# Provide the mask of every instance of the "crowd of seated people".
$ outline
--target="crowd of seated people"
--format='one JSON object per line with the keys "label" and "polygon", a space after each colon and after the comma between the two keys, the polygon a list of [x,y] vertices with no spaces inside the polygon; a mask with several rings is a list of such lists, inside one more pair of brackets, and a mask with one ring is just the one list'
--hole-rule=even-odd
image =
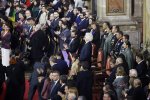
{"label": "crowd of seated people", "polygon": [[[112,25],[108,22],[103,22],[102,26],[96,22],[96,16],[93,16],[87,6],[85,6],[84,0],[25,0],[16,0],[12,1],[8,0],[0,0],[0,30],[1,34],[0,38],[1,42],[1,52],[0,75],[0,95],[3,91],[3,83],[5,80],[7,88],[5,100],[23,100],[25,89],[25,73],[28,68],[33,68],[29,80],[29,85],[28,100],[32,100],[37,89],[38,93],[38,100],[93,100],[92,93],[93,95],[94,77],[94,69],[90,66],[93,66],[94,57],[99,59],[99,55],[102,61],[96,63],[101,63],[100,70],[109,71],[110,74],[103,72],[103,74],[109,74],[104,83],[103,93],[99,100],[145,100],[150,99],[149,89],[150,91],[149,76],[149,67],[144,58],[142,53],[137,52],[133,52],[131,43],[130,42],[130,38],[128,34],[124,34],[117,25]],[[29,63],[26,63],[27,59]]]}

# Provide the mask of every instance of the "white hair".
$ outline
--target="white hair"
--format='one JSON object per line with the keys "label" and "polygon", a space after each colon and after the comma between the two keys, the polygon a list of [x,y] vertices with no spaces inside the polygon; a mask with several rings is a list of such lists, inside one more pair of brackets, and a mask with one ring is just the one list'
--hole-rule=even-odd
{"label": "white hair", "polygon": [[86,41],[92,41],[93,39],[93,35],[91,33],[87,32],[85,35]]}
{"label": "white hair", "polygon": [[130,69],[129,72],[129,76],[132,77],[137,77],[138,75],[137,70],[135,69]]}

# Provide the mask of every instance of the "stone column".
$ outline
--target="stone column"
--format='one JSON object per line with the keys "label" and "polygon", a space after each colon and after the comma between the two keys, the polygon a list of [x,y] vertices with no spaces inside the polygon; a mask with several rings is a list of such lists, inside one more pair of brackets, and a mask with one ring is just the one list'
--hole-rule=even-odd
{"label": "stone column", "polygon": [[143,4],[144,2],[143,7],[143,41],[145,43],[143,43],[145,47],[147,41],[148,42],[150,43],[150,7],[149,3],[150,5],[150,0],[143,0]]}

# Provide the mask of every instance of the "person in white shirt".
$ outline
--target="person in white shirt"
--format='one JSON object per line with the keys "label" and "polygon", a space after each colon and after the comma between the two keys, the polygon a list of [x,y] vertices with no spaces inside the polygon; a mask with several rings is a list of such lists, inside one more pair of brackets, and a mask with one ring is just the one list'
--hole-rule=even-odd
{"label": "person in white shirt", "polygon": [[42,14],[40,16],[39,20],[39,24],[44,25],[46,24],[47,18],[48,16],[47,15],[46,8],[43,4],[42,9]]}

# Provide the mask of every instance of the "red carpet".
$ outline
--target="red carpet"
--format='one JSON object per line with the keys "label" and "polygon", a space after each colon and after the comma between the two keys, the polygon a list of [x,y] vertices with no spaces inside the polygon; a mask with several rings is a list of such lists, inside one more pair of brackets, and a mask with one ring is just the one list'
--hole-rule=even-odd
{"label": "red carpet", "polygon": [[[25,86],[26,84],[25,89],[24,100],[28,100],[28,95],[29,87],[29,83],[27,79],[25,82],[26,83]],[[0,96],[0,100],[4,100],[5,95],[6,91],[6,84],[4,82],[3,87],[3,91],[1,95]],[[37,90],[34,96],[33,100],[38,100],[38,93]]]}
{"label": "red carpet", "polygon": [[[100,92],[99,94],[100,89],[95,89],[94,87],[93,92],[93,100],[100,100]],[[25,83],[25,89],[24,100],[28,100],[29,84],[28,80],[25,81],[26,85]],[[6,91],[6,85],[4,82],[3,87],[3,91],[1,95],[0,96],[0,100],[4,100],[5,95]],[[38,100],[38,93],[37,90],[34,96],[33,100]]]}

